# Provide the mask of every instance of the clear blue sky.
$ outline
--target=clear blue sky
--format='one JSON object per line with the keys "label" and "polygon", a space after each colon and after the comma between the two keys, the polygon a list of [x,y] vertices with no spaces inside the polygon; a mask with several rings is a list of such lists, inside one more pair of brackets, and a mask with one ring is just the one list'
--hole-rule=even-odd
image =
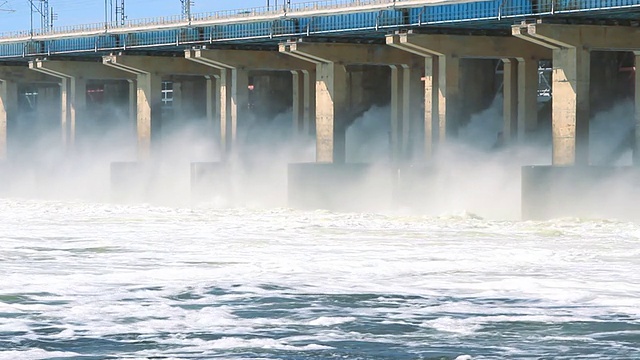
{"label": "clear blue sky", "polygon": [[[49,5],[59,16],[53,25],[60,26],[95,23],[104,21],[105,11],[105,0],[49,0]],[[181,0],[125,0],[125,13],[129,19],[174,15],[181,14]],[[0,33],[9,31],[30,30],[30,17],[29,0],[0,0]],[[266,6],[266,0],[237,0],[233,1],[209,0],[193,0],[192,13],[209,12],[219,10],[237,9],[262,6]],[[34,14],[34,28],[39,28],[40,21],[39,14]],[[277,1],[279,5],[285,0],[270,0],[271,6]],[[114,4],[120,4],[121,0],[112,0]],[[292,4],[303,0],[292,0]],[[33,2],[39,4],[39,0]],[[12,12],[3,10],[13,10]]]}

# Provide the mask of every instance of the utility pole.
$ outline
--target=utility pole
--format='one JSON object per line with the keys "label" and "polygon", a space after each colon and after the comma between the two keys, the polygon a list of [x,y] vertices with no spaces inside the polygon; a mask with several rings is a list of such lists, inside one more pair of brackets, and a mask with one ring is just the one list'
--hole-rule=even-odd
{"label": "utility pole", "polygon": [[30,33],[33,37],[34,31],[34,14],[36,13],[40,15],[41,21],[41,30],[45,31],[49,29],[50,22],[49,13],[49,0],[36,0],[40,2],[37,6],[33,0],[29,0],[30,8]]}
{"label": "utility pole", "polygon": [[127,18],[125,14],[125,0],[121,0],[120,6],[118,6],[116,5],[115,11],[116,17],[117,20],[119,17],[120,23],[120,25],[124,25]]}
{"label": "utility pole", "polygon": [[50,24],[49,1],[47,0],[40,0],[40,4],[41,24],[41,29],[48,29]]}
{"label": "utility pole", "polygon": [[182,15],[185,20],[191,20],[191,8],[194,4],[192,0],[179,0],[181,1],[182,9]]}
{"label": "utility pole", "polygon": [[58,20],[58,14],[54,12],[54,9],[52,5],[50,15],[50,27],[52,31],[54,27],[54,21]]}

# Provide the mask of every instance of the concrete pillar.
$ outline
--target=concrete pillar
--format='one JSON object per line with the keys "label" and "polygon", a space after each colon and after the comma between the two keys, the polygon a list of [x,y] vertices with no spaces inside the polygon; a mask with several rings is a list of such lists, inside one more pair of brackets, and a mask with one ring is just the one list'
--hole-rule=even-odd
{"label": "concrete pillar", "polygon": [[[461,102],[461,83],[460,58],[531,59],[542,59],[551,57],[551,51],[542,46],[533,46],[529,43],[520,39],[507,37],[491,36],[432,35],[408,33],[387,36],[387,44],[426,58],[425,80],[425,135],[428,139],[430,119],[433,113],[438,113],[437,135],[440,142],[444,141],[448,137],[447,131],[455,133],[464,114]],[[429,88],[438,90],[437,107],[432,103]],[[433,150],[433,145],[426,141],[425,146],[425,156],[429,156]],[[429,60],[428,57],[437,58],[437,62]],[[437,72],[438,78],[433,77]]]}
{"label": "concrete pillar", "polygon": [[173,92],[172,93],[173,97],[172,98],[172,108],[174,113],[174,117],[178,117],[178,115],[182,113],[183,109],[183,82],[172,82],[172,88]]}
{"label": "concrete pillar", "polygon": [[227,158],[228,154],[232,148],[234,139],[232,135],[236,131],[232,131],[231,101],[232,95],[232,77],[231,70],[227,69],[220,69],[219,95],[220,94],[219,100],[220,108],[220,147],[223,160]]}
{"label": "concrete pillar", "polygon": [[640,166],[640,51],[634,52],[635,58],[635,67],[634,76],[635,84],[634,88],[635,122],[635,133],[633,147],[633,151],[632,155],[633,165],[637,167]]}
{"label": "concrete pillar", "polygon": [[344,65],[329,62],[317,64],[316,95],[316,161],[330,163],[344,163],[346,159],[346,149],[345,145],[346,135],[346,117],[348,109],[348,102],[349,84],[347,71]]}
{"label": "concrete pillar", "polygon": [[292,70],[293,96],[293,119],[294,133],[301,135],[308,135],[311,130],[312,122],[315,118],[315,71],[303,70]]}
{"label": "concrete pillar", "polygon": [[518,93],[519,89],[518,80],[518,59],[506,58],[502,60],[504,64],[503,73],[503,123],[502,138],[505,144],[511,143],[516,134],[518,121]]}
{"label": "concrete pillar", "polygon": [[138,158],[141,160],[147,160],[151,158],[152,148],[159,146],[157,138],[161,130],[162,114],[162,79],[159,75],[150,73],[138,74],[137,79],[137,94],[136,98],[137,116],[136,126],[137,130],[138,148]]}
{"label": "concrete pillar", "polygon": [[237,122],[249,115],[248,108],[248,69],[255,70],[279,71],[306,70],[312,67],[309,63],[284,55],[278,52],[270,51],[240,50],[212,50],[198,49],[185,51],[185,58],[192,61],[214,68],[220,72],[220,110],[221,140],[223,152],[229,152],[234,148],[237,135]]}
{"label": "concrete pillar", "polygon": [[86,107],[87,85],[87,79],[126,79],[132,77],[126,73],[110,68],[96,62],[41,60],[39,59],[29,62],[29,68],[36,71],[59,79],[60,85],[60,100],[62,141],[67,150],[74,148],[76,140],[76,130],[77,120],[81,118],[85,113]]}
{"label": "concrete pillar", "polygon": [[304,118],[303,122],[305,126],[305,134],[315,134],[316,124],[315,115],[316,117],[316,69],[311,70],[303,70],[304,84],[303,86],[304,90],[303,98],[304,106]]}
{"label": "concrete pillar", "polygon": [[76,121],[85,114],[86,107],[87,85],[86,79],[79,77],[70,77],[69,80],[70,97],[69,95],[69,130],[68,147],[73,149],[76,139]]}
{"label": "concrete pillar", "polygon": [[75,135],[72,131],[69,104],[70,104],[69,100],[71,89],[70,82],[68,78],[62,78],[60,84],[60,107],[61,111],[60,115],[61,133],[62,144],[65,149],[69,149],[69,147],[73,147],[74,139],[74,135]]}
{"label": "concrete pillar", "polygon": [[38,86],[37,105],[37,110],[39,119],[51,117],[51,109],[57,101],[58,96],[57,91],[61,86],[51,87],[53,86]]}
{"label": "concrete pillar", "polygon": [[109,55],[103,57],[103,64],[134,75],[137,81],[136,98],[137,115],[136,124],[138,140],[138,160],[150,160],[152,155],[152,148],[159,147],[160,138],[154,139],[161,129],[162,99],[162,77],[171,75],[200,76],[212,75],[214,71],[210,68],[188,61],[184,58],[123,55]]}
{"label": "concrete pillar", "polygon": [[424,100],[424,86],[422,82],[422,77],[424,73],[424,66],[414,66],[405,68],[407,85],[405,88],[406,94],[404,98],[406,111],[404,120],[407,125],[404,130],[404,135],[405,155],[407,160],[414,161],[423,159],[424,139],[424,112],[422,108]]}
{"label": "concrete pillar", "polygon": [[304,94],[305,90],[304,81],[305,81],[303,72],[299,70],[291,71],[292,75],[293,94],[292,113],[292,117],[294,132],[297,135],[304,134],[305,130],[305,99]]}
{"label": "concrete pillar", "polygon": [[576,47],[557,49],[553,51],[553,77],[552,82],[554,99],[552,109],[553,165],[588,165],[589,109],[589,97],[590,55],[588,50]]}
{"label": "concrete pillar", "polygon": [[538,106],[537,102],[539,81],[539,59],[521,58],[518,61],[518,117],[518,124],[517,128],[518,134],[518,138],[521,142],[526,139],[528,134],[537,130],[538,122]]}
{"label": "concrete pillar", "polygon": [[403,95],[405,95],[405,76],[406,70],[403,66],[391,65],[391,109],[390,144],[391,154],[390,154],[392,162],[396,163],[402,160],[402,144],[404,112],[405,112]]}
{"label": "concrete pillar", "polygon": [[10,80],[0,80],[0,161],[3,161],[7,159],[7,126],[9,119],[17,109],[18,104],[17,87],[17,83]]}
{"label": "concrete pillar", "polygon": [[553,50],[553,79],[552,83],[553,99],[552,109],[553,165],[585,165],[589,164],[588,153],[588,143],[590,108],[590,51],[613,51],[628,50],[632,51],[640,49],[640,29],[634,27],[590,25],[563,25],[538,22],[534,24],[512,26],[512,35],[546,47]]}
{"label": "concrete pillar", "polygon": [[460,98],[460,58],[454,55],[438,55],[439,66],[438,91],[438,113],[439,143],[445,143],[448,137],[457,135],[458,128],[460,124],[461,105]]}
{"label": "concrete pillar", "polygon": [[130,123],[137,131],[137,84],[136,80],[128,80],[128,112]]}
{"label": "concrete pillar", "polygon": [[219,77],[211,76],[205,76],[205,89],[206,95],[205,99],[206,103],[206,118],[208,124],[212,125],[217,117],[216,116],[216,110],[219,109],[219,106],[215,106],[216,102],[215,99],[219,99],[219,97],[216,97],[216,91],[218,84],[217,84]]}
{"label": "concrete pillar", "polygon": [[[363,75],[356,72],[351,75],[347,75],[346,64],[363,66],[370,65],[412,65],[420,60],[416,57],[401,51],[360,44],[324,44],[297,42],[292,42],[280,45],[280,51],[300,59],[316,64],[316,162],[335,163],[344,163],[346,157],[345,150],[345,133],[349,115],[349,106],[357,104],[362,107],[365,95],[372,95],[359,88],[349,89],[350,76],[355,76],[355,82],[363,82],[357,77]],[[356,115],[359,109],[351,109]]]}
{"label": "concrete pillar", "polygon": [[231,69],[232,83],[231,110],[231,136],[232,150],[235,150],[237,145],[237,126],[239,121],[247,120],[247,116],[249,115],[248,109],[249,99],[249,90],[248,92],[249,80],[248,71],[244,69],[233,68]]}
{"label": "concrete pillar", "polygon": [[424,160],[428,161],[432,158],[434,151],[434,135],[438,136],[438,123],[436,123],[439,112],[438,108],[439,104],[438,99],[439,97],[437,89],[439,88],[438,81],[438,77],[439,73],[438,68],[438,58],[433,56],[425,56],[424,90]]}

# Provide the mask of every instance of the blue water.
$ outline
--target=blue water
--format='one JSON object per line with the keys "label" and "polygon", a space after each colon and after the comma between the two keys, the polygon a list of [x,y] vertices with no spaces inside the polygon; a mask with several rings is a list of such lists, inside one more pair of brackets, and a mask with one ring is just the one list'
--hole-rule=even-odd
{"label": "blue water", "polygon": [[0,359],[198,359],[207,358],[246,359],[640,359],[640,226],[634,223],[604,220],[562,219],[544,222],[494,221],[463,213],[431,217],[252,209],[188,209],[72,202],[0,200]]}

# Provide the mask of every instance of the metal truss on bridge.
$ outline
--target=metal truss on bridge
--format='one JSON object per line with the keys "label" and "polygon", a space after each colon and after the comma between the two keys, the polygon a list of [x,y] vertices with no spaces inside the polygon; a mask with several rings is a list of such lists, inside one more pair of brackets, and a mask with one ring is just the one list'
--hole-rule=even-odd
{"label": "metal truss on bridge", "polygon": [[531,18],[549,17],[567,20],[625,22],[637,21],[640,10],[640,0],[497,0],[485,1],[463,0],[326,0],[294,4],[277,9],[264,7],[208,13],[200,13],[145,19],[128,20],[124,22],[98,23],[0,34],[0,59],[18,59],[36,56],[86,54],[92,52],[101,53],[131,49],[164,50],[187,46],[211,44],[249,44],[272,45],[287,38],[308,36],[343,37],[370,39],[382,38],[389,31],[420,28],[426,31],[442,29],[508,30],[513,23]]}

